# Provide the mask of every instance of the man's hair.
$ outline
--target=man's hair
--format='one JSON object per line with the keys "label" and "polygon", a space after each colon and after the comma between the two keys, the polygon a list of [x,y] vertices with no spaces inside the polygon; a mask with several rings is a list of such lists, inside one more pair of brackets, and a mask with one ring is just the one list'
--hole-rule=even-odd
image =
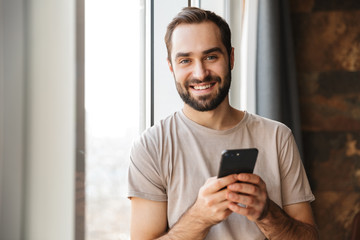
{"label": "man's hair", "polygon": [[229,58],[231,53],[232,48],[231,43],[231,32],[229,26],[224,19],[217,15],[213,12],[193,7],[184,7],[182,11],[178,13],[170,23],[167,28],[165,36],[165,41],[167,49],[168,55],[168,59],[171,63],[172,36],[173,32],[176,27],[181,24],[190,24],[206,22],[212,22],[216,24],[219,28],[222,42],[225,47]]}

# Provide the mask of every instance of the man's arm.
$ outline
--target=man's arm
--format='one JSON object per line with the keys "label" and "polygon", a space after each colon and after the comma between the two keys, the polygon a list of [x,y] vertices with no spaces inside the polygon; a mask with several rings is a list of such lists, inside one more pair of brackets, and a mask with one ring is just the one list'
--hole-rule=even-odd
{"label": "man's arm", "polygon": [[132,240],[139,240],[154,239],[161,236],[166,233],[168,227],[167,224],[167,202],[163,202],[153,201],[135,197],[131,197],[131,215],[130,232]]}
{"label": "man's arm", "polygon": [[132,201],[131,233],[131,240],[154,240],[152,239],[162,240],[192,239],[197,240],[204,239],[208,233],[209,227],[200,220],[192,208],[189,209],[174,226],[173,228],[168,231],[166,212],[166,202],[158,202],[137,198],[133,198]]}
{"label": "man's arm", "polygon": [[218,179],[216,177],[208,179],[204,186],[201,187],[196,202],[190,207],[173,227],[168,230],[167,221],[167,202],[157,202],[136,198],[132,198],[131,233],[131,238],[134,240],[140,239],[142,240],[149,239],[168,240],[166,239],[177,240],[186,240],[190,239],[197,240],[204,239],[211,227],[227,218],[232,213],[228,208],[230,202],[226,198],[227,189],[219,190],[236,181],[236,175],[228,175],[230,176]]}
{"label": "man's arm", "polygon": [[310,240],[315,239],[319,239],[318,232],[314,222],[310,205],[308,202],[306,202],[285,206],[283,211],[278,205],[276,205],[273,201],[269,200],[269,209],[266,217],[260,221],[256,221],[256,223],[263,233],[270,239],[308,239]]}
{"label": "man's arm", "polygon": [[[289,239],[293,240],[300,239],[319,239],[318,232],[313,217],[310,204],[306,202],[285,206],[283,210],[268,198],[265,182],[258,176],[253,174],[239,174],[237,177],[241,183],[230,184],[228,188],[230,191],[226,197],[231,201],[229,209],[237,213],[245,216],[250,220],[255,222],[267,238],[272,239],[280,239],[284,240]],[[240,203],[247,206],[245,207],[241,207],[236,203]]]}

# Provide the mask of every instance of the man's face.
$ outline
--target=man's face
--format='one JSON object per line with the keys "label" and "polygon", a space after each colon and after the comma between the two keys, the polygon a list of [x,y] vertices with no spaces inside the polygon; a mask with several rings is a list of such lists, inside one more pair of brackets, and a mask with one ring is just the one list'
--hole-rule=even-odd
{"label": "man's face", "polygon": [[207,111],[215,109],[226,97],[230,88],[231,76],[231,71],[233,64],[233,53],[230,57],[230,63],[226,49],[221,40],[220,30],[213,22],[204,22],[199,24],[181,24],[175,28],[172,37],[171,62],[167,61],[174,76],[177,90],[184,102],[194,109],[200,111]]}

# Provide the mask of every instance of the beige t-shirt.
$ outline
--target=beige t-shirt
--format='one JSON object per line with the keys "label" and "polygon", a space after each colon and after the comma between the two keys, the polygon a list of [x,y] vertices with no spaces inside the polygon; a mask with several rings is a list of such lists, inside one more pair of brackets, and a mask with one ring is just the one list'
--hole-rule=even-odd
{"label": "beige t-shirt", "polygon": [[[286,205],[313,200],[315,199],[312,193],[291,131],[283,124],[246,112],[244,117],[234,128],[219,131],[207,128],[191,121],[180,110],[144,132],[134,144],[131,153],[131,161],[129,169],[129,184],[128,197],[137,197],[155,201],[167,201],[168,215],[168,223],[170,228],[174,225],[186,210],[195,202],[200,188],[205,182],[209,178],[217,175],[222,151],[226,149],[249,148],[257,148],[259,152],[254,172],[265,181],[270,199],[282,207]],[[260,239],[266,238],[255,224],[239,214],[232,213],[226,220],[212,227],[205,240]]]}

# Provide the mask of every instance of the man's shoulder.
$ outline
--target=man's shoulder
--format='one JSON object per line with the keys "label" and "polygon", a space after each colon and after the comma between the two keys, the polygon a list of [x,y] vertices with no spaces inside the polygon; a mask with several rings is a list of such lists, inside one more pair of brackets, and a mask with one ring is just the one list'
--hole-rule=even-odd
{"label": "man's shoulder", "polygon": [[169,128],[173,127],[174,125],[178,125],[181,119],[180,112],[175,112],[170,115],[154,123],[154,125],[146,129],[143,133],[144,136],[152,135],[169,130]]}
{"label": "man's shoulder", "polygon": [[275,120],[258,115],[257,114],[247,113],[247,125],[251,128],[258,128],[264,131],[274,131],[281,132],[285,134],[289,134],[291,133],[291,129],[283,123],[280,122]]}
{"label": "man's shoulder", "polygon": [[133,142],[132,148],[132,152],[143,151],[153,154],[161,152],[166,142],[169,142],[169,139],[172,139],[170,135],[172,134],[176,134],[178,124],[179,120],[178,112],[176,112],[157,122],[152,126],[148,128],[137,137]]}
{"label": "man's shoulder", "polygon": [[154,125],[148,128],[142,132],[136,141],[137,142],[145,142],[143,141],[150,142],[155,142],[160,141],[165,137],[163,136],[172,132],[171,129],[175,129],[176,131],[176,126],[179,124],[181,116],[180,118],[180,113],[178,112],[174,112],[174,113],[161,120],[157,121]]}

